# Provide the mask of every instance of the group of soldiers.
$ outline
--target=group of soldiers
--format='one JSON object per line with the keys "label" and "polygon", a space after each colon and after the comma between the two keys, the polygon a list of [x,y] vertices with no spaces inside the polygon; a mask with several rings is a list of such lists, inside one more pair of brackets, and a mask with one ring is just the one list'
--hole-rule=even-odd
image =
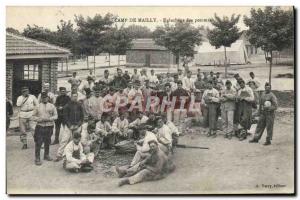
{"label": "group of soldiers", "polygon": [[84,81],[77,77],[76,71],[68,81],[71,86],[71,91],[67,92],[66,87],[60,87],[58,97],[51,92],[48,83],[43,83],[43,89],[38,98],[30,94],[27,87],[22,87],[22,94],[17,100],[16,104],[19,108],[20,139],[23,144],[22,149],[27,149],[27,131],[34,130],[35,152],[35,165],[41,165],[40,152],[44,143],[44,160],[51,162],[52,158],[48,155],[52,136],[55,131],[55,137],[53,143],[59,145],[54,161],[63,160],[63,167],[71,172],[89,171],[93,169],[92,164],[100,149],[113,149],[117,143],[133,141],[136,149],[135,155],[130,165],[115,168],[121,178],[119,185],[134,184],[146,180],[155,180],[174,170],[175,166],[172,162],[171,156],[176,145],[180,134],[178,127],[187,117],[193,117],[208,128],[207,137],[217,137],[218,119],[222,118],[222,125],[221,129],[226,138],[230,139],[235,136],[242,140],[246,139],[253,120],[253,112],[259,115],[259,119],[254,137],[248,142],[258,142],[267,127],[267,136],[265,145],[271,144],[275,111],[277,107],[277,99],[271,91],[271,84],[265,83],[265,91],[260,95],[257,90],[260,85],[252,71],[250,75],[250,80],[246,81],[236,74],[233,81],[226,80],[225,85],[219,74],[212,72],[208,73],[197,70],[196,79],[192,78],[192,71],[178,69],[177,73],[169,73],[157,75],[153,69],[149,73],[143,68],[139,72],[136,68],[131,76],[128,71],[123,72],[119,67],[116,74],[113,78],[108,70],[104,70],[104,77],[98,80],[91,71]]}

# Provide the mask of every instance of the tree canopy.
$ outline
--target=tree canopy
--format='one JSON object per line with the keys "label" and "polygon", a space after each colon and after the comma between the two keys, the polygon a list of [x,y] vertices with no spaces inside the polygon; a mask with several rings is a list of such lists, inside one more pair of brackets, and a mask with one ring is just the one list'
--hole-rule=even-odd
{"label": "tree canopy", "polygon": [[240,15],[236,16],[234,14],[229,18],[225,16],[222,19],[215,14],[214,19],[211,19],[211,23],[215,28],[211,30],[209,30],[208,34],[208,38],[211,45],[217,47],[215,48],[219,48],[222,46],[226,47],[230,47],[232,43],[234,43],[241,35],[241,33],[236,25],[239,21]]}
{"label": "tree canopy", "polygon": [[170,50],[172,53],[178,57],[180,56],[185,57],[183,56],[193,57],[194,55],[194,48],[196,45],[200,45],[202,40],[202,36],[200,33],[200,28],[196,28],[190,24],[192,23],[179,21],[174,24],[176,25],[171,25],[168,23],[165,24],[165,26],[161,26],[157,27],[153,33],[153,37],[156,44],[163,46]]}
{"label": "tree canopy", "polygon": [[251,13],[250,17],[244,16],[244,21],[245,25],[249,27],[247,34],[250,43],[256,47],[261,47],[263,51],[269,52],[276,51],[280,51],[283,49],[292,45],[294,41],[294,18],[292,10],[283,10],[278,7],[266,7],[264,10],[260,9],[251,9]]}

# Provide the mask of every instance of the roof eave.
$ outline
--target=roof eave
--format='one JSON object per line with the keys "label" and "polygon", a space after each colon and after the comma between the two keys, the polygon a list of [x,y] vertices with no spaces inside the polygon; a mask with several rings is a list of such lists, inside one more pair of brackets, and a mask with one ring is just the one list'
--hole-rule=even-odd
{"label": "roof eave", "polygon": [[71,54],[19,54],[17,55],[6,55],[6,59],[8,60],[15,59],[33,59],[50,58],[66,58]]}

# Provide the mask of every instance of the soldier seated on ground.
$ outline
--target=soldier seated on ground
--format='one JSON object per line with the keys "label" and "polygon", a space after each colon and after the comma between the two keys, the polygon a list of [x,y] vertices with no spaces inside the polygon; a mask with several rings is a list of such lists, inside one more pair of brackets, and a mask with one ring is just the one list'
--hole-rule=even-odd
{"label": "soldier seated on ground", "polygon": [[101,120],[96,123],[95,133],[101,137],[103,141],[101,147],[110,149],[111,148],[112,148],[115,143],[115,135],[112,131],[112,129],[110,121],[110,117],[108,113],[103,113],[101,117]]}
{"label": "soldier seated on ground", "polygon": [[132,138],[132,135],[129,134],[128,129],[128,121],[125,117],[125,113],[124,112],[120,112],[118,117],[114,120],[112,127],[112,131],[116,138],[116,142],[120,142],[120,141]]}
{"label": "soldier seated on ground", "polygon": [[81,143],[82,143],[84,149],[84,153],[94,153],[95,158],[98,154],[103,141],[103,137],[100,136],[102,135],[97,134],[95,130],[96,126],[96,122],[94,120],[90,120],[88,123],[87,128],[87,136],[86,141],[83,142],[81,139]]}
{"label": "soldier seated on ground", "polygon": [[69,142],[64,151],[64,160],[63,165],[64,169],[68,170],[68,171],[77,173],[80,172],[87,172],[92,170],[93,169],[92,164],[94,160],[94,154],[92,153],[84,154],[83,149],[83,147],[80,141],[81,139],[81,134],[76,132],[77,133],[74,133],[72,141]]}
{"label": "soldier seated on ground", "polygon": [[148,118],[143,112],[139,111],[137,111],[137,113],[138,117],[132,122],[128,125],[129,131],[128,129],[128,134],[131,134],[133,138],[134,139],[136,140],[140,138],[139,133],[139,127],[147,122]]}
{"label": "soldier seated on ground", "polygon": [[164,178],[169,173],[173,171],[174,171],[175,167],[170,161],[165,154],[158,146],[158,144],[156,140],[152,140],[148,142],[150,148],[149,153],[149,154],[138,163],[132,167],[125,166],[123,167],[116,167],[116,170],[120,178],[122,177],[122,178],[119,183],[119,186],[122,186],[126,184],[130,184],[130,185],[145,181],[158,180]]}

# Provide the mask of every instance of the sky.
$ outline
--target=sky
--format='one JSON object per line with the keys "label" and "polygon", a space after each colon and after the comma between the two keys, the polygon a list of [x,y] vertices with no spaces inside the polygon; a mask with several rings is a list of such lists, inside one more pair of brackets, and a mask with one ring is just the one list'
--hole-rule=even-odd
{"label": "sky", "polygon": [[[233,7],[235,6],[221,7],[199,7],[195,6],[189,7],[160,7],[146,6],[142,7],[108,6],[104,7],[94,6],[61,6],[57,7],[37,6],[6,6],[6,27],[12,27],[22,32],[27,25],[27,24],[31,25],[35,24],[49,29],[55,31],[58,24],[61,19],[66,20],[71,20],[74,24],[74,16],[82,14],[85,17],[89,16],[92,17],[96,14],[104,15],[109,12],[118,16],[118,20],[121,21],[116,23],[120,25],[126,20],[125,25],[126,26],[133,24],[146,26],[153,30],[159,25],[163,25],[164,20],[173,19],[188,19],[192,20],[194,26],[200,26],[202,25],[210,27],[211,26],[209,22],[204,21],[214,16],[214,12],[219,16],[231,16],[231,14],[239,14],[242,16],[246,15],[249,16],[250,14],[251,7]],[[238,26],[242,31],[246,29],[241,16]],[[252,7],[253,8],[259,8],[257,7]]]}

